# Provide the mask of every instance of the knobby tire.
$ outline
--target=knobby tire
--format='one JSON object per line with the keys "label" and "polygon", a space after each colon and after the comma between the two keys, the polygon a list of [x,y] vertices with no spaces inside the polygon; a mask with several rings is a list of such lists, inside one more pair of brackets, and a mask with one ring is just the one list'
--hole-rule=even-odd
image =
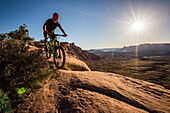
{"label": "knobby tire", "polygon": [[[60,46],[59,46],[55,48],[55,51],[53,56],[54,58],[54,63],[57,68],[61,68],[64,67],[66,61],[65,57],[66,59],[65,54],[65,52],[63,48]],[[62,59],[62,61],[59,61],[60,64],[57,63],[57,60],[61,59]],[[61,55],[61,58],[59,57],[59,53],[60,55]],[[59,52],[60,50],[61,54],[60,53]],[[57,53],[57,54],[56,55],[56,53]]]}

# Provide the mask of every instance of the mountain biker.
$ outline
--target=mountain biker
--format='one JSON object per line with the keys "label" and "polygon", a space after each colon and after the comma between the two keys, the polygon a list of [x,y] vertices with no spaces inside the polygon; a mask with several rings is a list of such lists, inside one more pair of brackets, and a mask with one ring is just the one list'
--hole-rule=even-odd
{"label": "mountain biker", "polygon": [[43,27],[45,40],[44,41],[45,47],[45,51],[48,51],[47,46],[48,33],[53,33],[53,35],[55,30],[58,26],[62,32],[66,38],[67,36],[67,35],[58,21],[59,19],[59,14],[58,13],[54,13],[53,16],[53,18],[49,19],[44,23]]}

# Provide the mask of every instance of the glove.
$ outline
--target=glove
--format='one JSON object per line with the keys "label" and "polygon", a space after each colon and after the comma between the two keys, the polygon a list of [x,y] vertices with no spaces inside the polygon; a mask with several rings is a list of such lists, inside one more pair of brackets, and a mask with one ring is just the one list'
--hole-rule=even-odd
{"label": "glove", "polygon": [[64,34],[64,37],[67,37],[67,34]]}
{"label": "glove", "polygon": [[45,34],[49,34],[50,33],[46,30],[44,30]]}

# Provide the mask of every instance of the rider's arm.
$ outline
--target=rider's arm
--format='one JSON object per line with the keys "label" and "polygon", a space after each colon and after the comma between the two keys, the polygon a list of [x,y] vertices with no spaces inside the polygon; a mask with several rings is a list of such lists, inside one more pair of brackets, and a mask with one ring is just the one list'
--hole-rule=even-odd
{"label": "rider's arm", "polygon": [[63,34],[67,36],[67,35],[64,30],[58,22],[58,25]]}
{"label": "rider's arm", "polygon": [[47,31],[46,26],[44,23],[43,30],[45,31],[46,29]]}
{"label": "rider's arm", "polygon": [[43,30],[46,32],[48,32],[47,29],[47,25],[50,25],[48,24],[50,20],[49,18],[44,24],[43,26]]}
{"label": "rider's arm", "polygon": [[50,33],[48,32],[46,27],[48,26],[44,25],[43,28],[45,34],[46,34]]}

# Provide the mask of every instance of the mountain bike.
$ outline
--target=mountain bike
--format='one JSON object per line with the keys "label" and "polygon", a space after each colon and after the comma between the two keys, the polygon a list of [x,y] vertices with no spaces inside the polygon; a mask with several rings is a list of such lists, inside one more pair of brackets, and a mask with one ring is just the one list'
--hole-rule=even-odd
{"label": "mountain bike", "polygon": [[57,40],[61,37],[59,36],[65,36],[61,34],[55,34],[49,33],[49,37],[47,38],[50,38],[50,41],[48,41],[47,46],[48,51],[46,51],[46,56],[48,59],[52,56],[50,55],[53,54],[54,63],[57,68],[62,68],[64,65],[66,61],[65,51],[64,50],[62,46],[61,46],[59,41]]}

